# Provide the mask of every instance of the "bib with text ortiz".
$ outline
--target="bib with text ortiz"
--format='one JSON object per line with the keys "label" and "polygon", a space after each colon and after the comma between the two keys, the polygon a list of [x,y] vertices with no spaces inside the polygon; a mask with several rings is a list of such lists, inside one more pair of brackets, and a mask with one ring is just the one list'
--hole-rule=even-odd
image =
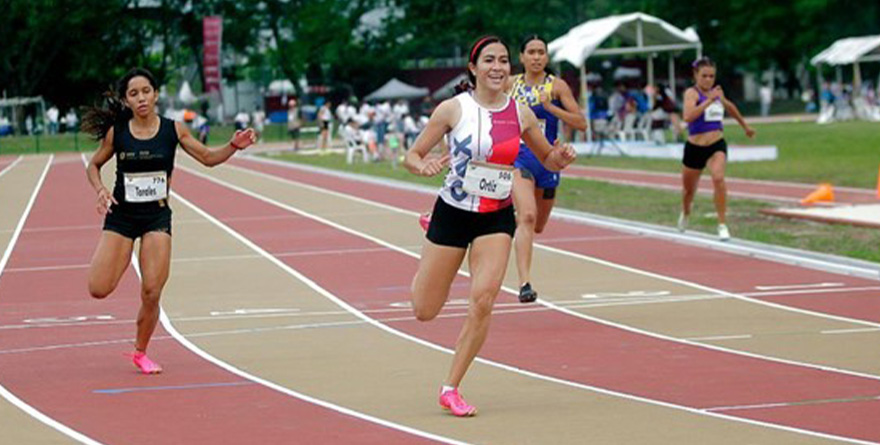
{"label": "bib with text ortiz", "polygon": [[150,202],[167,199],[167,176],[165,171],[158,172],[138,173],[124,173],[125,198],[126,202],[137,203]]}
{"label": "bib with text ortiz", "polygon": [[715,101],[705,109],[704,116],[704,120],[707,122],[719,122],[723,120],[724,116],[724,109],[723,104],[719,101]]}
{"label": "bib with text ortiz", "polygon": [[470,161],[468,164],[462,187],[465,192],[477,196],[499,200],[507,199],[510,195],[513,182],[513,168],[505,165],[493,164],[477,161]]}

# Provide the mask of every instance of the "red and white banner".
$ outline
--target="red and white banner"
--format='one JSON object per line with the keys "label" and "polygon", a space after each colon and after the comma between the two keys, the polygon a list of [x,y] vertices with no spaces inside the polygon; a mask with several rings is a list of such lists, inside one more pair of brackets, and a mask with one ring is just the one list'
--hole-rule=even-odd
{"label": "red and white banner", "polygon": [[208,16],[203,19],[203,59],[204,89],[205,93],[211,93],[216,91],[222,95],[221,82],[221,55],[222,33],[222,17],[218,16]]}

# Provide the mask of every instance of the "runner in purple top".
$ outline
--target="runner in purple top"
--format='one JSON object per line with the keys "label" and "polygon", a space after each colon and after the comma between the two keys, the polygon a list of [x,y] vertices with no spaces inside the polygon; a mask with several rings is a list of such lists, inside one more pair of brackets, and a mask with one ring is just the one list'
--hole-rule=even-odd
{"label": "runner in purple top", "polygon": [[730,234],[726,222],[726,186],[724,178],[727,156],[727,146],[723,136],[723,120],[725,111],[731,114],[742,127],[749,138],[753,137],[755,132],[743,119],[736,106],[725,98],[722,88],[716,85],[716,71],[714,63],[708,57],[702,57],[693,63],[695,85],[685,92],[683,118],[688,124],[689,135],[684,149],[682,173],[683,194],[682,209],[678,222],[678,229],[682,232],[686,230],[692,202],[703,170],[708,164],[714,187],[714,201],[718,217],[718,236],[723,241],[729,240]]}

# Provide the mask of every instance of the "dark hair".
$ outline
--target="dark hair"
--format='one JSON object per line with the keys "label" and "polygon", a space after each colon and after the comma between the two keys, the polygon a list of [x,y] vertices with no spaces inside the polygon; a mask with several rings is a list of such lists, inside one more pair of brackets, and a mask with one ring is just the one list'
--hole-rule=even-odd
{"label": "dark hair", "polygon": [[81,130],[94,136],[96,140],[103,140],[111,128],[118,123],[126,122],[133,117],[133,112],[124,104],[124,99],[130,80],[136,77],[145,77],[154,89],[158,91],[158,84],[154,76],[148,70],[141,68],[133,68],[120,78],[115,85],[111,87],[102,95],[106,106],[95,106],[85,109]]}
{"label": "dark hair", "polygon": [[[545,50],[549,51],[548,43],[541,37],[537,34],[530,34],[523,39],[520,46],[520,53],[524,53],[528,44],[532,41],[537,40],[543,43],[545,47]],[[544,72],[549,75],[554,75],[553,71],[549,67],[549,62],[544,68]]]}
{"label": "dark hair", "polygon": [[[469,63],[476,64],[480,54],[485,47],[494,43],[499,43],[503,45],[509,54],[509,49],[505,43],[498,37],[493,35],[487,35],[476,40],[469,51]],[[475,88],[476,82],[476,77],[467,66],[466,68],[467,76],[468,80],[464,80],[455,87],[456,94]]]}
{"label": "dark hair", "polygon": [[704,56],[699,58],[692,62],[693,73],[697,73],[702,67],[710,67],[715,68],[715,63],[708,57]]}

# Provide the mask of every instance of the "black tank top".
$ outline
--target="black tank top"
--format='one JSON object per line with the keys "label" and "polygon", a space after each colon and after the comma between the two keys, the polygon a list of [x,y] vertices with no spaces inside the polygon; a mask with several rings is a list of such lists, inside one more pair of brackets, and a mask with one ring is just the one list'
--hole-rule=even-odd
{"label": "black tank top", "polygon": [[159,129],[155,136],[147,140],[136,139],[131,133],[128,121],[114,125],[114,139],[113,143],[116,160],[116,177],[113,194],[120,206],[143,209],[165,206],[166,202],[129,203],[125,201],[125,189],[123,181],[125,173],[144,173],[165,171],[169,184],[168,191],[170,195],[170,182],[178,140],[174,121],[159,116],[160,124]]}

